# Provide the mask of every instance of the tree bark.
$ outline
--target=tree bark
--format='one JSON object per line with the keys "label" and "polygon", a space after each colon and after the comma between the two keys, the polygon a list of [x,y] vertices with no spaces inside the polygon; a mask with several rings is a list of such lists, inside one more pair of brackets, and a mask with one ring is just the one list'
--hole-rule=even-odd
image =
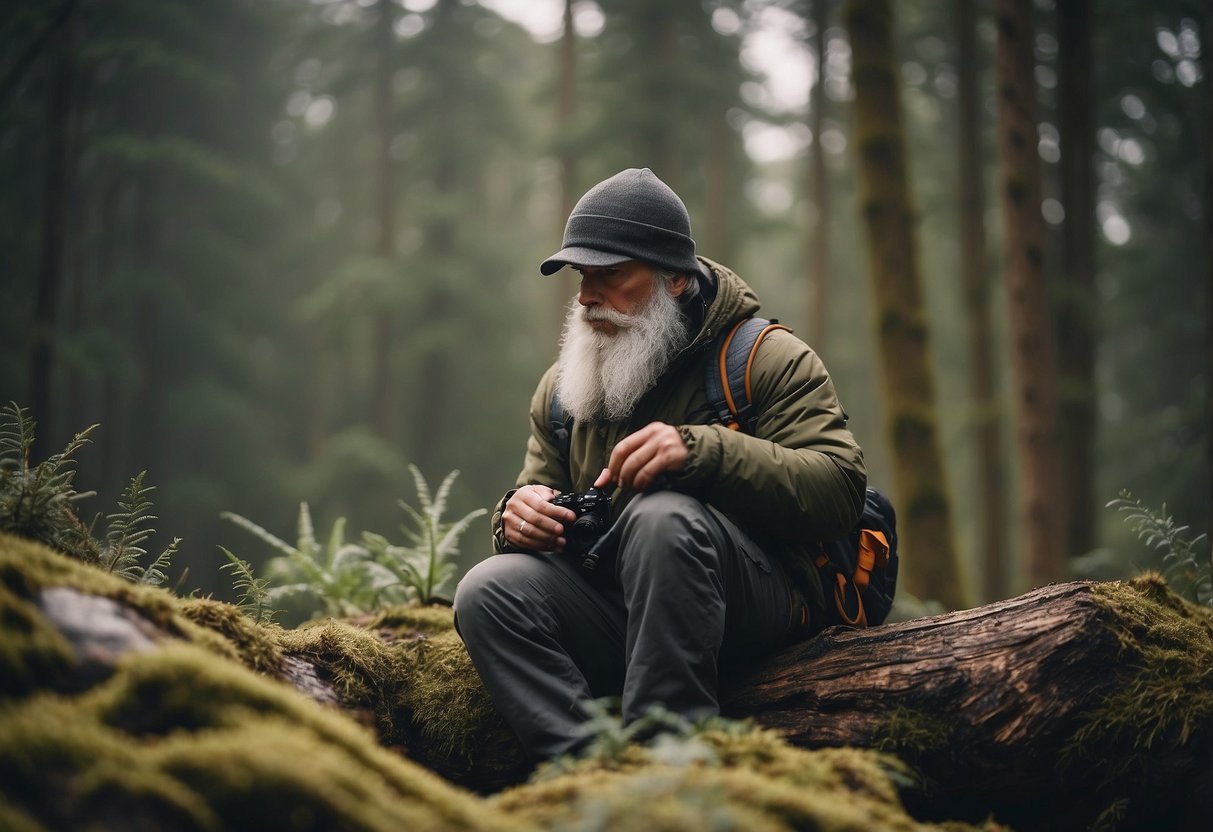
{"label": "tree bark", "polygon": [[1034,82],[1032,0],[996,0],[995,9],[997,28],[997,88],[1001,166],[1001,198],[1003,209],[1011,357],[1017,413],[1016,441],[1019,472],[1018,502],[1024,567],[1030,587],[1061,579],[1065,570],[1060,473],[1056,422],[1057,376],[1048,299],[1044,279],[1044,227],[1041,212],[1041,176],[1037,145],[1036,91]]}
{"label": "tree bark", "polygon": [[1058,33],[1059,101],[1065,103],[1057,111],[1061,150],[1061,194],[1065,213],[1062,234],[1060,290],[1054,297],[1058,338],[1061,461],[1063,489],[1065,500],[1065,555],[1075,557],[1096,547],[1095,452],[1096,421],[1095,398],[1095,354],[1097,303],[1095,293],[1095,184],[1093,161],[1095,151],[1091,80],[1091,0],[1059,0],[1056,6]]}
{"label": "tree bark", "polygon": [[957,0],[955,8],[958,50],[958,133],[960,254],[969,357],[970,396],[977,451],[977,503],[979,507],[979,535],[982,566],[982,592],[986,601],[1004,598],[1009,594],[1009,548],[1006,542],[1006,487],[1003,475],[1006,466],[1002,449],[1002,417],[995,393],[995,365],[990,304],[990,276],[984,215],[985,210],[978,87],[979,68],[974,0]]}
{"label": "tree bark", "polygon": [[[374,111],[376,138],[375,172],[378,231],[376,255],[388,263],[395,262],[395,193],[391,149],[394,133],[393,105],[391,83],[394,64],[394,13],[392,0],[379,0],[373,35],[376,60],[374,83]],[[397,328],[395,311],[389,306],[377,311],[374,318],[374,344],[372,356],[371,417],[378,435],[389,442],[397,438],[396,420],[392,403],[392,392],[395,388],[392,377],[392,350]]]}
{"label": "tree bark", "polygon": [[864,630],[831,630],[768,659],[738,679],[722,694],[723,711],[782,731],[793,744],[806,747],[850,745],[891,750],[918,768],[928,782],[916,809],[927,814],[946,805],[951,818],[967,806],[978,817],[990,811],[1002,822],[1025,828],[1084,828],[1116,800],[1129,800],[1127,811],[1175,812],[1177,827],[1156,816],[1157,828],[1183,828],[1187,812],[1210,814],[1184,790],[1201,791],[1213,776],[1213,678],[1213,615],[1194,616],[1156,580],[1129,584],[1066,583],[1052,585],[1009,600],[965,611]]}
{"label": "tree bark", "polygon": [[827,99],[825,92],[826,57],[827,44],[826,33],[830,8],[829,0],[814,0],[812,12],[815,82],[810,103],[809,126],[812,137],[810,149],[809,190],[813,212],[812,231],[809,237],[808,268],[810,307],[807,320],[811,321],[810,337],[818,353],[826,349],[827,322],[828,240],[829,218],[829,193],[824,148],[820,139],[824,130]]}
{"label": "tree bark", "polygon": [[906,588],[917,597],[937,599],[951,609],[967,606],[954,542],[950,498],[939,445],[935,387],[929,345],[929,329],[918,262],[901,105],[899,77],[892,34],[892,12],[888,0],[850,0],[844,13],[853,51],[854,129],[859,149],[858,176],[869,251],[869,269],[878,330],[882,386],[893,453],[894,472]]}
{"label": "tree bark", "polygon": [[[57,37],[49,96],[46,102],[46,145],[43,169],[42,235],[37,277],[37,288],[34,315],[34,335],[29,364],[28,403],[34,418],[50,425],[55,345],[58,334],[58,318],[64,279],[63,254],[67,244],[66,235],[68,195],[66,191],[68,179],[70,118],[74,75],[72,28],[69,19]],[[36,458],[45,458],[56,439],[43,429],[36,438],[33,453]]]}
{"label": "tree bark", "polygon": [[[577,154],[572,142],[574,119],[576,104],[577,37],[573,19],[573,0],[564,0],[563,31],[559,48],[557,125],[561,143],[559,152],[560,212],[557,239],[561,239],[566,222],[574,207],[579,196],[577,188]],[[570,269],[563,269],[553,276],[555,337],[560,337],[566,313],[575,286]]]}
{"label": "tree bark", "polygon": [[[1203,61],[1205,101],[1205,134],[1204,141],[1205,159],[1202,215],[1206,256],[1205,265],[1205,387],[1206,409],[1206,479],[1209,490],[1208,495],[1210,501],[1206,515],[1206,524],[1213,524],[1213,48],[1203,48],[1201,52]],[[1208,45],[1213,37],[1213,1],[1204,4],[1204,14],[1201,21],[1201,43]]]}

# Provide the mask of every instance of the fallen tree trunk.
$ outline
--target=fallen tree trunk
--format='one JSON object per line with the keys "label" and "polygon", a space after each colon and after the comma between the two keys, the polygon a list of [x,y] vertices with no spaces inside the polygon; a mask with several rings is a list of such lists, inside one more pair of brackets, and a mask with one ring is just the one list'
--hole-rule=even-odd
{"label": "fallen tree trunk", "polygon": [[[889,751],[915,767],[923,782],[903,795],[912,813],[923,819],[994,818],[1020,828],[1140,827],[1207,828],[1212,817],[1206,798],[1213,790],[1213,611],[1184,603],[1156,577],[1127,582],[1058,584],[985,607],[856,631],[831,630],[767,658],[724,684],[722,711],[778,730],[798,747],[852,746]],[[464,786],[486,793],[519,781],[529,773],[518,744],[492,709],[449,622],[449,611],[404,610],[355,624],[331,621],[294,632],[259,626],[226,604],[133,592],[117,581],[93,601],[84,579],[54,577],[61,564],[47,556],[41,570],[12,581],[70,646],[74,659],[49,651],[47,637],[17,639],[25,675],[7,680],[10,693],[48,687],[67,691],[84,690],[110,675],[123,656],[169,640],[213,632],[208,648],[293,685],[312,698],[353,715],[379,733],[380,741]]]}
{"label": "fallen tree trunk", "polygon": [[906,798],[925,816],[937,815],[946,804],[949,817],[993,813],[1000,821],[1027,828],[1079,828],[1101,819],[1116,824],[1206,828],[1212,814],[1208,800],[1213,773],[1213,614],[1180,601],[1158,580],[1144,579],[1128,583],[1071,583],[1052,585],[1013,599],[973,609],[864,630],[833,629],[767,659],[728,685],[723,695],[723,711],[780,730],[791,743],[804,747],[850,745],[888,750],[915,766],[924,776],[923,790]]}

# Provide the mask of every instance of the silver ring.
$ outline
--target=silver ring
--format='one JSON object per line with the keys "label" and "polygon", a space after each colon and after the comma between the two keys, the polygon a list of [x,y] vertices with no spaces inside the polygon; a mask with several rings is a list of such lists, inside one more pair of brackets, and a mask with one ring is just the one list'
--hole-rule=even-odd
{"label": "silver ring", "polygon": [[525,526],[529,525],[529,521],[523,520],[518,527],[518,531],[520,535],[525,535]]}

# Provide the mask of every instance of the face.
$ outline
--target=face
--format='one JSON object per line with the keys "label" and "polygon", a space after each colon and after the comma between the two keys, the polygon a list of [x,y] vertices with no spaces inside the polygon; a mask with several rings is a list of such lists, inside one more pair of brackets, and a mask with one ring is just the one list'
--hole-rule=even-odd
{"label": "face", "polygon": [[[656,269],[640,261],[630,260],[610,267],[586,266],[573,267],[581,274],[581,280],[578,301],[584,307],[602,306],[625,315],[632,315],[644,308],[656,287],[654,279]],[[610,335],[616,334],[619,328],[607,320],[588,320],[589,325],[597,331]],[[681,295],[686,283],[686,276],[678,275],[671,284],[671,294],[676,298]]]}

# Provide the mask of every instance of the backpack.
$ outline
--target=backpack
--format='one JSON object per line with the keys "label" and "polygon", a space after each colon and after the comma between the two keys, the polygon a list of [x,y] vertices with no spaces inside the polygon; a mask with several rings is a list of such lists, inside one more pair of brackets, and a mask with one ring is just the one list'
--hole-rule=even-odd
{"label": "backpack", "polygon": [[[814,561],[826,601],[824,626],[874,627],[883,622],[891,609],[898,571],[897,539],[895,512],[887,496],[870,486],[866,490],[864,507],[860,520],[849,533],[833,541],[818,542]],[[751,369],[761,341],[772,331],[790,329],[776,321],[750,317],[741,321],[712,341],[719,360],[707,363],[704,384],[709,405],[722,425],[752,434],[758,414],[752,400]],[[553,395],[550,407],[549,423],[552,436],[566,459],[568,455],[572,419],[557,397]]]}
{"label": "backpack", "polygon": [[[825,598],[825,625],[864,627],[882,624],[892,607],[899,565],[895,510],[885,494],[868,486],[862,515],[856,526],[847,534],[833,541],[819,541],[814,559]],[[761,342],[772,331],[790,329],[773,319],[746,318],[716,339],[719,361],[709,362],[704,386],[710,404],[723,425],[752,434],[758,414],[752,401],[751,368]]]}

